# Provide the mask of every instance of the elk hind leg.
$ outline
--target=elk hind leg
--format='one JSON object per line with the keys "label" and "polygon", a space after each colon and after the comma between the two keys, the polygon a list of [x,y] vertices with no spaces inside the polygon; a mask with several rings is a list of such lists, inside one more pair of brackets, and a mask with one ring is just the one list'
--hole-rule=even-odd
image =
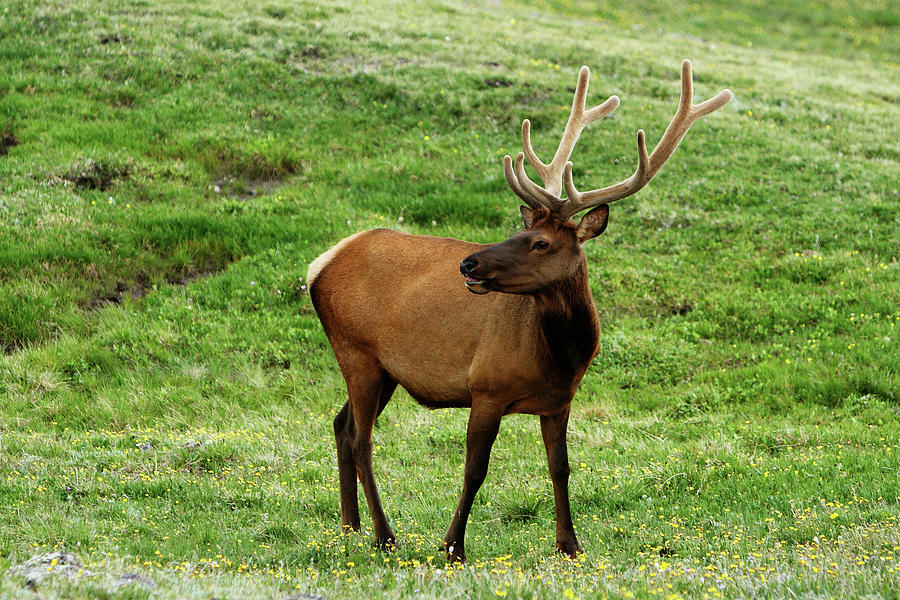
{"label": "elk hind leg", "polygon": [[[353,369],[344,370],[349,395],[347,425],[350,430],[347,434],[357,477],[362,486],[373,523],[373,529],[376,542],[382,548],[392,547],[395,543],[395,537],[384,512],[375,480],[372,465],[372,433],[375,421],[386,405],[397,385],[373,358],[357,357]],[[350,483],[351,477],[340,472],[342,486],[347,479],[347,492],[341,491],[342,507],[342,525],[344,517],[343,507],[345,498],[348,506],[348,516],[352,517],[355,509],[358,523],[358,508],[356,502],[356,483]],[[346,462],[344,468],[349,470]]]}
{"label": "elk hind leg", "polygon": [[353,453],[352,444],[354,431],[353,420],[350,414],[350,404],[348,400],[343,406],[334,420],[334,428],[337,450],[337,457],[339,477],[341,520],[342,531],[359,531],[360,527],[356,465]]}

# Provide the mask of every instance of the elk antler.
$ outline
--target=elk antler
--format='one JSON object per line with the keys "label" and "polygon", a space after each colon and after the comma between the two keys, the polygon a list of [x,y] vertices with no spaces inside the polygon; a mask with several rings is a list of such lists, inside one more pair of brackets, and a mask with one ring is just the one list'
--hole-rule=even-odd
{"label": "elk antler", "polygon": [[[613,95],[603,103],[586,111],[585,104],[589,80],[589,67],[583,66],[580,71],[570,115],[557,150],[550,164],[544,164],[536,155],[531,144],[530,135],[530,120],[524,119],[522,126],[522,141],[524,153],[520,152],[516,158],[514,172],[511,159],[508,155],[504,157],[504,169],[507,181],[512,189],[526,204],[535,209],[542,205],[555,212],[560,209],[564,202],[561,197],[563,171],[581,132],[586,125],[612,113],[619,106],[619,98]],[[523,162],[526,155],[532,167],[537,171],[543,182],[545,187],[541,187],[531,181],[524,172]]]}
{"label": "elk antler", "polygon": [[[637,132],[638,166],[633,175],[617,184],[585,192],[578,191],[573,184],[572,163],[568,161],[580,133],[587,124],[611,113],[619,104],[619,97],[613,96],[600,105],[585,112],[585,102],[588,84],[589,70],[586,66],[581,69],[570,116],[558,148],[550,164],[546,165],[535,155],[530,140],[530,122],[525,119],[522,128],[523,152],[518,153],[514,163],[508,154],[504,158],[504,170],[507,181],[514,192],[531,208],[546,207],[563,221],[586,209],[609,203],[634,194],[651,180],[671,156],[694,122],[698,119],[720,108],[732,98],[732,91],[725,89],[715,96],[697,105],[693,105],[693,88],[690,60],[683,60],[681,76],[682,89],[677,112],[651,154],[647,154],[644,130]],[[525,156],[543,181],[543,188],[530,180],[523,169]],[[562,186],[566,190],[567,200],[560,197]]]}

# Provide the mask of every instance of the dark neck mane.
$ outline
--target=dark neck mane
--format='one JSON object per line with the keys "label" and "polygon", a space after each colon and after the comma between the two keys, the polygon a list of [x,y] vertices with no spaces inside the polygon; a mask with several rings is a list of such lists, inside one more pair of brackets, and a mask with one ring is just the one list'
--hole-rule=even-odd
{"label": "dark neck mane", "polygon": [[575,277],[559,283],[535,296],[543,335],[551,361],[563,378],[571,378],[584,371],[595,354],[599,336],[599,322],[588,283],[586,262],[582,262]]}

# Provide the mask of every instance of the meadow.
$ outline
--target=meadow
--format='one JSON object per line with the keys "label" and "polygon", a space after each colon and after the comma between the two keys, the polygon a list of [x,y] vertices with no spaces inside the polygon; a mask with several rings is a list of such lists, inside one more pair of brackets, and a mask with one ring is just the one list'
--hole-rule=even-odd
{"label": "meadow", "polygon": [[[264,1],[8,0],[0,15],[0,598],[142,599],[431,598],[888,598],[900,594],[900,169],[900,9],[889,0],[634,2],[612,5],[586,0]],[[521,120],[530,117],[537,154],[551,153],[565,124],[579,66],[592,67],[589,103],[620,95],[618,111],[586,129],[573,156],[576,183],[582,190],[620,181],[635,167],[634,131],[644,128],[652,148],[676,109],[680,60],[692,59],[697,101],[730,87],[736,97],[722,109],[697,123],[663,171],[640,194],[612,205],[608,231],[586,246],[593,293],[602,322],[601,349],[573,402],[569,433],[572,507],[584,554],[572,561],[554,552],[553,496],[537,417],[506,417],[467,529],[467,564],[449,563],[438,549],[461,488],[467,410],[427,411],[399,390],[375,426],[375,473],[399,546],[388,554],[374,548],[364,502],[361,534],[341,535],[332,419],[345,400],[344,383],[305,290],[306,264],[343,237],[372,226],[486,242],[501,241],[521,227],[516,198],[502,176],[502,155],[519,151]]]}

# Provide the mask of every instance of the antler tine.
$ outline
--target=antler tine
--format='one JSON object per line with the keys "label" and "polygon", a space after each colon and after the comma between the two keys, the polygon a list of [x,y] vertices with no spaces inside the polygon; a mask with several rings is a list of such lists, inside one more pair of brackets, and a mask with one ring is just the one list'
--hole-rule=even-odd
{"label": "antler tine", "polygon": [[[558,210],[563,202],[559,195],[559,190],[554,195],[551,184],[546,183],[554,181],[550,166],[544,163],[538,158],[533,149],[530,137],[530,119],[524,119],[522,126],[522,139],[523,151],[518,154],[516,162],[517,168],[515,172],[521,186],[530,189],[534,192],[533,200],[553,211]],[[539,186],[530,180],[524,170],[522,158],[526,157],[548,189]]]}
{"label": "antler tine", "polygon": [[[560,197],[563,185],[562,177],[565,166],[582,131],[586,125],[613,112],[619,105],[619,98],[613,95],[603,103],[585,111],[590,71],[585,65],[580,71],[575,93],[569,117],[559,145],[550,164],[545,164],[539,159],[533,149],[530,134],[531,124],[529,120],[525,119],[522,126],[522,138],[523,152],[519,154],[515,162],[516,168],[512,172],[512,159],[504,156],[504,168],[508,183],[515,193],[530,206],[535,202],[546,207],[556,213],[567,203]],[[544,184],[543,188],[530,180],[525,173],[522,159],[523,155],[536,171]],[[521,192],[529,196],[528,200]],[[511,176],[515,177],[514,183]]]}
{"label": "antler tine", "polygon": [[[509,186],[528,206],[536,210],[542,205],[535,201],[532,197],[527,194],[520,184],[513,169],[512,160],[509,155],[505,155],[503,159],[504,165],[504,174]],[[523,156],[520,152],[518,156]]]}
{"label": "antler tine", "polygon": [[[638,130],[637,135],[638,166],[634,174],[626,180],[604,188],[584,193],[577,190],[574,185],[572,173],[572,162],[567,163],[564,175],[564,183],[568,200],[560,210],[560,218],[565,219],[587,208],[617,200],[632,194],[640,188],[633,187],[646,178],[642,187],[652,176],[647,177],[647,171],[649,167],[649,159],[646,148],[644,130]],[[591,203],[592,199],[591,193],[606,198],[604,202]]]}
{"label": "antler tine", "polygon": [[638,152],[639,164],[634,174],[622,182],[606,187],[585,192],[579,192],[573,184],[571,162],[566,167],[564,175],[564,183],[568,199],[561,207],[558,213],[561,218],[567,218],[586,209],[612,202],[636,193],[653,178],[674,152],[694,122],[700,118],[720,108],[732,98],[732,91],[725,89],[714,97],[696,105],[693,104],[693,88],[691,64],[688,59],[682,62],[681,79],[682,87],[677,112],[651,154],[647,156],[643,131],[638,131]]}
{"label": "antler tine", "polygon": [[562,189],[562,174],[567,162],[582,131],[588,124],[613,112],[619,106],[619,97],[611,96],[604,103],[586,111],[585,106],[589,83],[590,70],[587,66],[583,66],[580,71],[569,117],[560,142],[552,160],[549,165],[542,165],[546,171],[546,175],[542,173],[529,156],[529,162],[540,174],[547,190],[559,197]]}
{"label": "antler tine", "polygon": [[522,144],[524,153],[532,167],[536,170],[543,181],[550,175],[549,170],[549,166],[542,162],[537,156],[533,149],[531,141],[530,132],[531,125],[530,120],[526,118],[522,124]]}

